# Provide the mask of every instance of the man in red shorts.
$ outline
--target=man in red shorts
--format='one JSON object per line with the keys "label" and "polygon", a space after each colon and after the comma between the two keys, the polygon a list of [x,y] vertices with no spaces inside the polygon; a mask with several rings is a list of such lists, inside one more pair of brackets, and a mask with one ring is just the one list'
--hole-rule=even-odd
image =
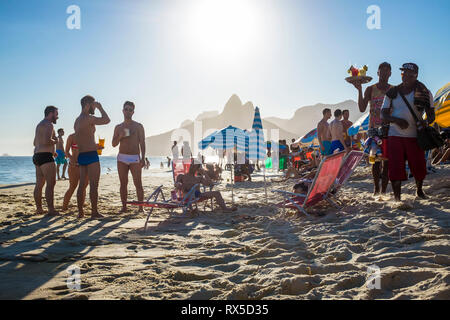
{"label": "man in red shorts", "polygon": [[[422,189],[424,179],[427,174],[425,156],[424,152],[419,146],[417,140],[417,128],[421,126],[426,126],[434,121],[435,117],[433,105],[433,96],[426,86],[417,80],[419,67],[413,63],[404,63],[401,69],[402,83],[388,91],[384,100],[382,108],[382,119],[391,123],[388,136],[389,178],[391,181],[396,201],[401,201],[401,181],[407,180],[405,165],[406,160],[415,179],[417,188],[416,195],[420,198],[425,199],[427,198]],[[422,119],[425,111],[427,115],[427,121],[416,122],[406,102],[409,102],[412,109],[416,114],[418,119]]]}

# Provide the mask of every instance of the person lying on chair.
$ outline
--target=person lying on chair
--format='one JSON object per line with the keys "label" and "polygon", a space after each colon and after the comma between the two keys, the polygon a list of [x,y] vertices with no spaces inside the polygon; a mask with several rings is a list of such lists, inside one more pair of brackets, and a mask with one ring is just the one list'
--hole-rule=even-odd
{"label": "person lying on chair", "polygon": [[[179,175],[175,184],[176,188],[181,190],[185,194],[190,191],[193,186],[197,184],[202,184],[206,186],[212,186],[213,184],[212,180],[209,177],[203,170],[200,164],[192,164],[189,169],[188,173],[184,175]],[[236,207],[227,207],[221,194],[219,191],[200,192],[199,189],[195,191],[195,197],[201,200],[211,199],[215,199],[217,203],[224,212],[230,212],[238,210]]]}

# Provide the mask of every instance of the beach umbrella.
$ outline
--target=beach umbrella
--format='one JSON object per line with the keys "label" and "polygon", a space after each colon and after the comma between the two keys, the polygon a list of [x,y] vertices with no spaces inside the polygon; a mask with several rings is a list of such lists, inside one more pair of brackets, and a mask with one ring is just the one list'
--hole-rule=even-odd
{"label": "beach umbrella", "polygon": [[357,135],[359,131],[367,131],[369,126],[369,116],[370,112],[368,111],[359,118],[347,131],[348,135],[351,136]]}
{"label": "beach umbrella", "polygon": [[[230,125],[227,127],[215,132],[201,141],[200,140],[199,147],[205,146],[205,147],[210,147],[217,150],[226,150],[231,153],[236,145],[237,151],[241,151],[246,152],[249,147],[249,137],[247,133],[243,130],[239,128]],[[233,168],[231,171],[232,193],[232,201],[234,204],[234,187]]]}
{"label": "beach umbrella", "polygon": [[214,140],[217,133],[217,131],[214,132],[200,141],[198,144],[199,148],[202,150],[206,149]]}
{"label": "beach umbrella", "polygon": [[[258,162],[260,160],[264,160],[266,156],[267,145],[265,142],[260,111],[258,107],[255,107],[255,111],[254,118],[252,126],[252,130],[249,134],[249,159],[254,160]],[[267,203],[267,192],[265,172],[265,164],[263,168],[264,177],[264,181],[266,201]]]}
{"label": "beach umbrella", "polygon": [[[236,146],[239,151],[245,151],[248,146],[248,136],[244,130],[231,126],[229,126],[212,134],[212,137],[208,138],[208,139],[213,141],[207,145],[217,150],[232,150]],[[205,141],[206,143],[209,141]]]}
{"label": "beach umbrella", "polygon": [[435,122],[441,127],[447,128],[450,127],[450,83],[448,83],[438,91],[435,96],[434,101],[435,117],[436,115]]}
{"label": "beach umbrella", "polygon": [[317,128],[314,128],[306,134],[298,139],[293,143],[295,145],[293,146],[298,146],[300,144],[307,144],[313,142],[313,140],[317,138]]}

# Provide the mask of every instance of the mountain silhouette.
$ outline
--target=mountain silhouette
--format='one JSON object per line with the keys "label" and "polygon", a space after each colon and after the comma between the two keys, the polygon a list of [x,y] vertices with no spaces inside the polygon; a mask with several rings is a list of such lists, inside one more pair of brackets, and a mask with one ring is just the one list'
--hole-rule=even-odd
{"label": "mountain silhouette", "polygon": [[[252,102],[243,103],[237,95],[233,94],[226,103],[221,113],[214,111],[203,112],[196,118],[196,122],[189,120],[184,121],[179,128],[157,135],[146,137],[147,155],[152,156],[162,156],[171,155],[171,147],[173,143],[173,139],[178,140],[181,146],[181,139],[176,137],[179,133],[190,136],[190,139],[186,138],[189,142],[194,153],[194,131],[195,123],[198,124],[196,129],[205,137],[214,130],[222,129],[230,125],[243,129],[251,130],[254,116],[255,108]],[[349,109],[351,115],[350,120],[354,121],[361,115],[356,102],[351,100],[336,104],[318,104],[299,108],[291,119],[283,119],[275,117],[262,118],[263,127],[267,133],[265,137],[266,140],[285,139],[289,142],[305,134],[317,125],[322,117],[322,109],[326,107],[334,110],[338,108],[345,109]],[[278,130],[278,137],[271,135],[273,129]]]}

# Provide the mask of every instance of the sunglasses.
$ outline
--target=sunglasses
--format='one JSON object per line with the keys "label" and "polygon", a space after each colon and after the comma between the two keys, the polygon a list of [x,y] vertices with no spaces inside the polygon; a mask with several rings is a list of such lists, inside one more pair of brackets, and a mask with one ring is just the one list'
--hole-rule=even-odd
{"label": "sunglasses", "polygon": [[403,76],[413,77],[418,76],[416,75],[418,74],[413,71],[408,70],[406,71],[402,71],[401,74]]}
{"label": "sunglasses", "polygon": [[133,108],[124,108],[124,111],[133,112],[134,111]]}

